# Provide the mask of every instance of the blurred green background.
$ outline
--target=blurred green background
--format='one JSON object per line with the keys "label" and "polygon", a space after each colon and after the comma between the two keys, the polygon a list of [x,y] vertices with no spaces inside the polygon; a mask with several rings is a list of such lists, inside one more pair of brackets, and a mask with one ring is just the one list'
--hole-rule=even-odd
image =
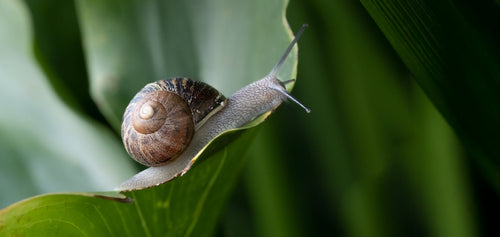
{"label": "blurred green background", "polygon": [[[359,1],[339,0],[291,0],[288,7],[287,18],[295,33],[303,23],[308,23],[309,27],[299,42],[299,61],[296,84],[292,94],[313,111],[309,115],[293,104],[285,104],[261,126],[248,155],[248,160],[237,186],[216,229],[217,236],[490,236],[500,235],[496,223],[500,212],[497,174],[498,153],[490,153],[487,161],[479,160],[470,146],[462,145],[470,133],[459,131],[461,139],[457,138],[456,128],[463,125],[453,106],[444,113],[455,129],[451,127],[434,105],[442,109],[453,102],[453,97],[444,103],[439,96],[439,89],[431,90],[432,80],[427,80],[411,64],[414,60],[394,44],[399,40],[396,34],[387,36],[391,29],[377,26],[384,20],[377,13],[377,8],[390,1]],[[33,22],[36,43],[34,49],[45,74],[50,78],[53,90],[64,103],[74,109],[88,123],[103,129],[110,152],[121,153],[118,134],[109,132],[113,130],[90,96],[87,70],[74,1],[44,1],[26,0]],[[427,1],[410,1],[425,10],[435,11],[423,16],[436,16],[448,4],[457,8],[453,10],[476,33],[485,39],[484,48],[498,59],[499,5],[492,1],[463,1],[436,1],[443,3],[434,5]],[[12,189],[12,195],[3,195],[0,206],[4,207],[22,198],[37,194],[37,187],[27,188],[27,183],[8,181],[8,175],[3,171],[0,181],[2,191]],[[8,124],[2,123],[1,131],[0,156],[12,156],[16,141]],[[479,101],[492,114],[491,118],[498,118],[498,96],[491,99],[491,105],[480,100],[481,94],[476,94],[478,98],[471,106],[462,101],[464,110],[477,106]],[[474,58],[465,50],[452,56],[465,62],[487,63],[493,68],[500,67],[494,59]],[[499,75],[466,75],[457,70],[455,77],[489,78],[492,90],[498,89]],[[468,42],[467,30],[448,37],[450,42],[439,42],[452,49],[461,45],[460,36]],[[489,134],[490,152],[499,141],[497,134]],[[497,131],[499,125],[486,120],[481,126]],[[42,192],[61,191],[55,186],[38,189]],[[444,25],[445,14],[434,21]],[[472,115],[481,118],[487,115],[474,111]],[[435,57],[448,62],[437,50]],[[460,84],[460,90],[468,90],[467,84]],[[135,170],[131,163],[122,169]],[[30,148],[28,144],[23,148],[28,154]],[[478,80],[477,87],[487,86]],[[17,168],[20,164],[3,164]],[[87,189],[84,187],[75,187],[75,191]],[[450,85],[438,81],[437,86]],[[429,96],[424,93],[419,84],[423,86]],[[418,23],[426,19],[414,18]],[[388,19],[397,22],[405,19]],[[444,39],[438,35],[433,40]],[[60,4],[55,9],[52,4]]]}

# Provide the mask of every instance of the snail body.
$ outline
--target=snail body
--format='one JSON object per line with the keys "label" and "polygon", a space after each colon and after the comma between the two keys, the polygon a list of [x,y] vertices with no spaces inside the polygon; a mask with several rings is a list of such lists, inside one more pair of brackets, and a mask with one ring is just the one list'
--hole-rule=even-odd
{"label": "snail body", "polygon": [[[309,112],[311,111],[301,104],[286,91],[285,84],[294,80],[283,82],[276,78],[283,63],[307,25],[303,26],[278,62],[268,75],[263,78],[244,87],[230,96],[225,101],[224,96],[211,87],[203,83],[203,87],[210,91],[211,96],[207,96],[209,102],[201,108],[190,109],[192,115],[202,111],[197,123],[193,118],[195,128],[191,138],[186,140],[188,144],[181,144],[182,148],[180,152],[176,153],[168,158],[157,161],[155,159],[143,161],[147,156],[135,159],[151,167],[137,174],[120,185],[116,190],[136,190],[159,185],[185,173],[190,169],[194,157],[214,138],[225,131],[243,126],[259,115],[275,109],[284,101],[289,99],[295,102]],[[129,128],[132,118],[142,116],[149,117],[152,112],[146,105],[145,110],[135,108],[137,104],[160,103],[158,99],[151,99],[156,102],[140,102],[140,98],[146,98],[151,100],[150,96],[143,96],[140,92],[157,93],[154,89],[165,88],[162,84],[170,81],[171,79],[149,84],[134,97],[125,112],[122,127],[122,137],[126,148],[131,156],[156,153],[154,152],[140,150],[150,146],[150,141],[156,141],[162,139],[144,139],[146,144],[135,144],[142,139],[136,139],[137,135]],[[177,83],[181,80],[185,80],[184,83],[199,83],[186,78],[177,78],[172,82]],[[186,108],[182,108],[179,113],[184,117]],[[164,114],[161,110],[158,114],[165,121]],[[165,149],[163,144],[159,149],[153,145],[153,149],[161,150]],[[184,139],[190,136],[181,133],[180,137]],[[180,119],[185,122],[185,117]],[[158,131],[163,131],[161,127]],[[186,97],[193,98],[191,95]],[[130,151],[139,150],[136,152]]]}

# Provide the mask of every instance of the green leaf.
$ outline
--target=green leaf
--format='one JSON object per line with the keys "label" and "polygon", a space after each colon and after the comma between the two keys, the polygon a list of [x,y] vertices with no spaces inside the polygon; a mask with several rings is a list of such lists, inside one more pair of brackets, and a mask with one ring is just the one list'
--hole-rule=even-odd
{"label": "green leaf", "polygon": [[29,0],[25,0],[26,4],[30,10],[33,26],[34,42],[34,51],[40,65],[46,75],[48,80],[62,101],[70,106],[78,112],[83,112],[101,121],[105,120],[90,97],[88,77],[84,58],[81,40],[80,29],[78,25],[75,4],[73,0],[69,1],[65,0],[49,0],[45,1]]}
{"label": "green leaf", "polygon": [[20,235],[35,236],[59,235],[80,236],[158,236],[162,235],[173,236],[207,236],[212,233],[221,211],[237,178],[239,172],[245,162],[241,157],[241,147],[245,147],[251,141],[256,129],[244,131],[244,135],[238,137],[232,145],[212,154],[209,161],[202,162],[185,175],[158,187],[125,193],[134,200],[129,200],[116,193],[88,193],[54,194],[44,195],[25,200],[0,211],[0,236]]}
{"label": "green leaf", "polygon": [[[482,17],[483,12],[471,10],[470,6],[462,6],[452,1],[433,1],[429,0],[407,1],[385,0],[362,0],[363,4],[401,58],[432,101],[451,125],[476,163],[481,168],[483,173],[496,188],[500,192],[500,163],[498,158],[500,139],[500,88],[500,55],[497,49],[497,42],[487,31],[495,29],[494,23],[477,27],[473,27],[475,19]],[[472,2],[477,6],[472,9],[479,9],[487,7],[494,2]]]}
{"label": "green leaf", "polygon": [[[319,236],[336,234],[340,236],[402,236],[415,235],[456,236],[456,232],[466,236],[475,236],[476,218],[469,186],[469,175],[464,169],[460,148],[451,129],[418,87],[411,79],[407,71],[359,2],[347,0],[304,0],[290,2],[288,13],[291,26],[306,21],[311,26],[300,42],[299,82],[293,94],[312,107],[312,114],[306,115],[284,108],[269,120],[269,128],[263,128],[255,142],[256,153],[248,158],[246,190],[236,202],[240,203],[242,199],[250,203],[250,219],[248,226],[256,232],[255,236]],[[242,215],[240,207],[235,210],[237,218]]]}
{"label": "green leaf", "polygon": [[32,34],[26,8],[19,1],[4,0],[0,2],[0,41],[2,45],[0,52],[0,121],[0,189],[0,206],[4,207],[11,203],[36,194],[58,191],[108,190],[127,177],[133,174],[134,170],[121,146],[110,130],[71,110],[55,96],[40,68],[31,50]]}
{"label": "green leaf", "polygon": [[[230,1],[206,2],[183,2],[165,3],[161,1],[79,1],[77,5],[81,23],[83,27],[84,49],[90,72],[91,91],[96,103],[113,126],[118,129],[124,108],[135,93],[148,82],[174,76],[188,76],[208,82],[228,95],[244,85],[257,80],[267,74],[277,61],[291,40],[291,33],[283,16],[287,1],[234,3]],[[91,193],[52,194],[35,197],[13,205],[0,212],[0,235],[13,235],[17,234],[34,235],[53,234],[56,228],[61,235],[125,235],[134,236],[181,235],[190,236],[211,235],[219,215],[244,163],[243,154],[248,148],[256,129],[229,131],[218,138],[200,156],[196,166],[183,176],[158,187],[125,193],[134,200],[130,203],[122,203],[100,198]],[[281,70],[280,78],[289,79],[295,75],[297,62],[296,50]],[[269,113],[249,124],[247,128],[261,123]],[[105,169],[117,169],[114,165]]]}

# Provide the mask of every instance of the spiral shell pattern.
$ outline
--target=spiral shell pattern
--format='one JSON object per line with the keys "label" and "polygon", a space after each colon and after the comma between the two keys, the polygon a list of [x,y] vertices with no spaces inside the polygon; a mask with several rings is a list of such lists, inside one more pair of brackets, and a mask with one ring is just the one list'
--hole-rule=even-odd
{"label": "spiral shell pattern", "polygon": [[128,105],[124,114],[121,130],[123,142],[128,153],[137,161],[148,166],[160,166],[180,155],[189,144],[195,131],[213,114],[220,110],[224,105],[226,98],[214,88],[202,82],[192,80],[188,78],[173,78],[147,84],[142,90],[138,92]]}

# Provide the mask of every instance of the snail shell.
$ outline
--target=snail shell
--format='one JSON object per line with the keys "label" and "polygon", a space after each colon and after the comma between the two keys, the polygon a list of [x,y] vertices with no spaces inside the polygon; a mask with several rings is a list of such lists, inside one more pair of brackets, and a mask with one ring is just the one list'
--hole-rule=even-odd
{"label": "snail shell", "polygon": [[124,114],[121,130],[123,142],[128,153],[137,161],[148,166],[161,166],[179,156],[189,144],[195,131],[213,114],[223,107],[226,98],[214,88],[205,83],[185,78],[173,78],[148,84],[132,98]]}

